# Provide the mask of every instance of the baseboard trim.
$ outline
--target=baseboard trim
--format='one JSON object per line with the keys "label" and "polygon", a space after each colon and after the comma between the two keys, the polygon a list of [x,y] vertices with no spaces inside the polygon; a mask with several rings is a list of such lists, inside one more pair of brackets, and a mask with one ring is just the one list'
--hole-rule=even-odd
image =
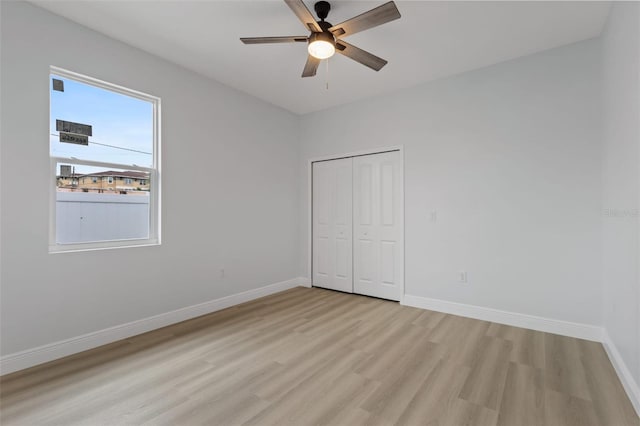
{"label": "baseboard trim", "polygon": [[403,302],[404,305],[487,321],[546,332],[593,341],[602,342],[603,329],[597,326],[551,319],[524,314],[477,306],[405,294]]}
{"label": "baseboard trim", "polygon": [[616,346],[611,339],[606,329],[604,329],[603,338],[602,342],[605,350],[623,386],[627,394],[639,417],[640,417],[640,386],[634,379],[631,373],[619,352]]}
{"label": "baseboard trim", "polygon": [[0,375],[4,375],[87,350],[193,318],[220,310],[272,294],[299,286],[307,286],[308,279],[299,277],[213,300],[179,309],[90,333],[4,356],[0,360]]}
{"label": "baseboard trim", "polygon": [[299,286],[310,288],[312,287],[312,283],[310,278],[306,277],[299,277],[300,282]]}

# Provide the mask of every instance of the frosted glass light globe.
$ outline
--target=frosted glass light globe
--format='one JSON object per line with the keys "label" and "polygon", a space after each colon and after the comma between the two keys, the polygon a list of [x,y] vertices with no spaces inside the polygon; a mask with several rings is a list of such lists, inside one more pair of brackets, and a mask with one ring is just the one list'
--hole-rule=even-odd
{"label": "frosted glass light globe", "polygon": [[327,41],[321,40],[315,40],[308,45],[308,53],[312,56],[318,59],[325,59],[329,58],[335,54],[335,48],[333,44]]}

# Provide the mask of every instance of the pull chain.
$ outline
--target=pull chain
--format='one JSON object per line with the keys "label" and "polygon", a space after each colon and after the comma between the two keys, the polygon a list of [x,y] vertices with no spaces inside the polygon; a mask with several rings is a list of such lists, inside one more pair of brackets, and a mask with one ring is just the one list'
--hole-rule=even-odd
{"label": "pull chain", "polygon": [[329,90],[329,58],[327,58],[326,61],[326,90]]}

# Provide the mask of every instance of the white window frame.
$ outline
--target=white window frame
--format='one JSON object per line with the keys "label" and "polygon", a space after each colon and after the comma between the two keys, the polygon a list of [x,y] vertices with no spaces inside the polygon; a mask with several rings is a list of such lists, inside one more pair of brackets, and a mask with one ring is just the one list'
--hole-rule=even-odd
{"label": "white window frame", "polygon": [[[50,66],[47,87],[51,87],[51,74],[53,74],[86,84],[149,102],[153,105],[153,158],[151,167],[144,167],[132,164],[113,163],[88,160],[81,160],[74,157],[61,157],[52,155],[50,143],[47,144],[50,158],[50,176],[49,253],[58,253],[145,246],[161,245],[161,174],[160,170],[161,162],[160,150],[161,130],[161,101],[159,97],[154,96],[73,72],[59,67]],[[96,242],[65,244],[56,244],[56,180],[58,163],[120,169],[145,172],[149,173],[150,188],[149,195],[149,237],[144,239],[109,240]],[[46,120],[50,120],[51,112],[51,99],[49,95],[49,115]],[[48,123],[46,140],[49,141],[49,135],[50,123]]]}

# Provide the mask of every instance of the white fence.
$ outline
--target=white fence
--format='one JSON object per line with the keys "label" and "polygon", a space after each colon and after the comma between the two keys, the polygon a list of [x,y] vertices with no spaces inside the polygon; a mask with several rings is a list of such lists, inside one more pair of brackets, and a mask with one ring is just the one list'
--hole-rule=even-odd
{"label": "white fence", "polygon": [[149,194],[134,195],[73,192],[56,192],[56,243],[61,244],[128,239],[141,239],[148,238],[149,228]]}

